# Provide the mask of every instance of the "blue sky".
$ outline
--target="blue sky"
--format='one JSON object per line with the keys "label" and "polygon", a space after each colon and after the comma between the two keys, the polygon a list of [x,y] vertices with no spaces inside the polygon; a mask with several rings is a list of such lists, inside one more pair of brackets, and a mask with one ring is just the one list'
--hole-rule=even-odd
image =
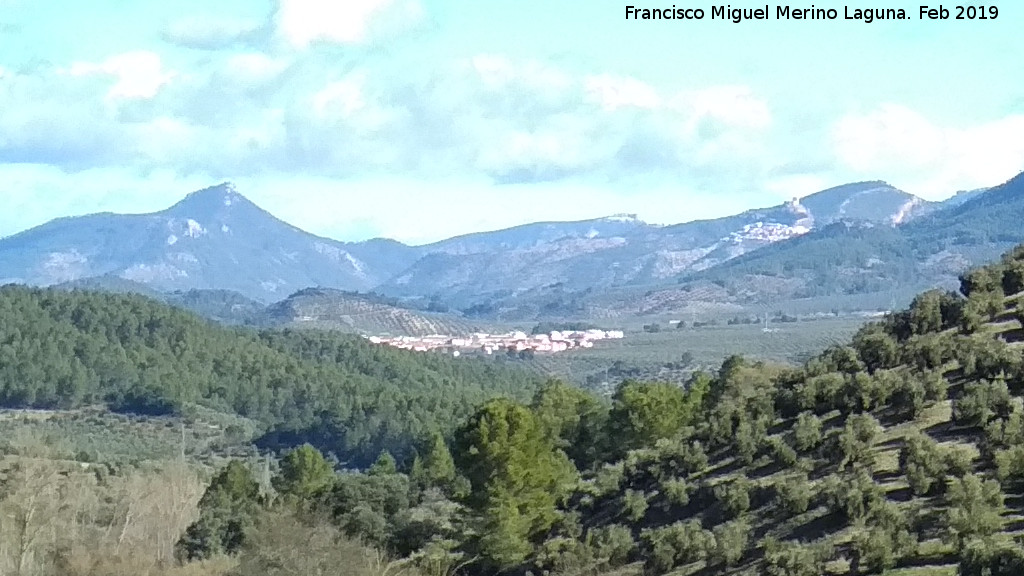
{"label": "blue sky", "polygon": [[[606,0],[491,0],[484,2],[413,0],[218,0],[49,2],[0,0],[0,237],[60,216],[100,211],[141,212],[161,209],[195,189],[225,180],[275,214],[310,231],[348,241],[383,235],[414,243],[537,220],[580,219],[630,211],[651,222],[666,223],[723,215],[858,180],[881,179],[931,200],[1004,181],[1024,169],[1024,62],[1023,9],[1006,3],[998,19],[986,21],[918,21],[916,4],[888,3],[908,10],[910,21],[637,22],[625,20],[625,4]],[[711,3],[676,3],[710,10]]]}

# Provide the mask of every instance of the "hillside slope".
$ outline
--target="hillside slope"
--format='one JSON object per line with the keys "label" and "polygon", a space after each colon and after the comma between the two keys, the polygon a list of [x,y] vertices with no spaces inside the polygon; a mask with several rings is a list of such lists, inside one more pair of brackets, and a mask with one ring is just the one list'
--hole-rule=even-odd
{"label": "hillside slope", "polygon": [[[931,210],[897,228],[851,223],[836,224],[810,233],[796,240],[776,244],[705,271],[681,276],[682,283],[717,282],[727,287],[731,298],[737,301],[771,298],[778,299],[884,291],[907,287],[921,289],[928,286],[955,286],[957,276],[972,266],[989,261],[1024,240],[1024,229],[1018,225],[1024,215],[1024,173],[1001,185],[972,194],[941,209]],[[784,289],[775,293],[755,291],[744,294],[744,288],[781,279],[786,280]]]}
{"label": "hillside slope", "polygon": [[413,441],[437,426],[449,427],[483,400],[497,395],[526,398],[537,385],[536,377],[494,363],[429,354],[416,354],[370,344],[359,337],[319,331],[243,330],[216,326],[191,314],[140,296],[7,287],[0,290],[0,408],[74,408],[102,402],[121,412],[149,414],[171,413],[190,403],[255,419],[264,425],[266,446],[292,441],[309,441],[356,465],[366,465],[384,448],[398,455],[407,454]]}
{"label": "hillside slope", "polygon": [[479,326],[455,315],[413,310],[399,306],[397,302],[383,297],[322,288],[313,288],[300,291],[268,307],[264,314],[265,321],[271,325],[334,330],[370,335],[392,335],[424,336],[433,334],[454,335],[465,335],[482,330]]}
{"label": "hillside slope", "polygon": [[926,202],[881,182],[862,182],[829,189],[773,207],[753,210],[722,218],[667,226],[651,226],[630,217],[617,217],[572,223],[539,224],[458,238],[425,247],[428,253],[408,269],[380,287],[382,292],[404,297],[440,295],[460,309],[486,302],[498,308],[517,305],[515,301],[560,285],[576,291],[599,290],[626,285],[650,285],[669,282],[680,275],[713,268],[734,259],[789,240],[840,221],[875,224],[882,228],[909,221],[925,210]]}
{"label": "hillside slope", "polygon": [[[300,501],[313,517],[399,556],[397,563],[441,575],[456,570],[471,576],[536,573],[552,575],[803,576],[884,574],[890,576],[1018,576],[1024,570],[1024,248],[1019,247],[996,263],[963,276],[960,294],[936,290],[920,294],[909,308],[861,329],[848,345],[835,345],[799,367],[776,366],[732,356],[713,374],[696,372],[685,389],[674,384],[622,382],[609,404],[557,381],[545,384],[528,404],[500,398],[485,402],[456,427],[448,442],[436,434],[404,467],[385,454],[365,473],[332,474],[317,452],[305,446],[286,455],[278,481],[287,502]],[[218,548],[191,535],[224,529],[224,508],[207,507],[182,542],[197,553]],[[262,542],[263,533],[243,534],[245,541]]]}
{"label": "hillside slope", "polygon": [[[578,519],[546,541],[566,546],[564,555],[550,560],[552,567],[586,565],[599,572],[641,560],[647,574],[777,574],[781,575],[872,574],[903,567],[887,574],[1012,575],[1024,567],[1024,402],[1024,250],[1023,246],[996,263],[964,276],[963,296],[935,291],[921,294],[909,309],[862,329],[849,345],[833,347],[796,370],[730,358],[713,378],[696,377],[681,405],[691,410],[658,409],[671,393],[629,384],[620,388],[610,416],[619,457],[608,463],[597,462],[571,496],[566,511]],[[623,547],[618,553],[606,544],[612,532]],[[568,545],[573,534],[584,534],[581,545]]]}
{"label": "hillside slope", "polygon": [[159,291],[202,289],[232,290],[259,301],[276,301],[299,289],[321,285],[353,290],[366,290],[382,282],[414,262],[418,250],[390,240],[372,240],[360,243],[343,243],[309,234],[281,221],[246,199],[228,183],[195,192],[165,211],[138,215],[100,214],[56,220],[0,241],[0,283],[23,283],[43,286],[106,275],[137,282]]}

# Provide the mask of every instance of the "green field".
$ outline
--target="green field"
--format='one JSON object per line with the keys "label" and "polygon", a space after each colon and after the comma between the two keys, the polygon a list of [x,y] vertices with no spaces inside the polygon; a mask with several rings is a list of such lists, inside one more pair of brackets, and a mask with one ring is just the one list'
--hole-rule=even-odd
{"label": "green field", "polygon": [[605,372],[618,361],[627,366],[657,372],[664,364],[678,361],[685,352],[693,356],[692,368],[710,369],[719,366],[724,359],[732,355],[742,355],[753,358],[791,364],[798,363],[829,346],[847,341],[867,319],[859,317],[838,317],[771,325],[772,332],[763,332],[763,325],[754,324],[709,326],[695,329],[691,328],[675,329],[664,326],[660,332],[652,333],[634,330],[627,333],[625,339],[598,341],[593,348],[548,355],[537,355],[533,361],[537,369],[547,374],[579,383],[585,382],[587,377]]}
{"label": "green field", "polygon": [[116,414],[101,406],[72,410],[32,410],[0,409],[0,453],[13,456],[44,457],[60,460],[119,465],[175,459],[183,456],[194,463],[211,464],[226,457],[250,456],[255,453],[251,441],[262,430],[258,423],[238,416],[217,412],[196,406],[187,406],[181,415],[159,417]]}

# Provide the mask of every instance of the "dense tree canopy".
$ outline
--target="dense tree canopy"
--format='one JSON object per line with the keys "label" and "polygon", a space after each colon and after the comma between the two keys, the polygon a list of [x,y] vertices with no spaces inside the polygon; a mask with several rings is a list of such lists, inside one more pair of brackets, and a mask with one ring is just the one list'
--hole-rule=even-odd
{"label": "dense tree canopy", "polygon": [[193,315],[139,296],[32,289],[7,285],[0,292],[0,407],[69,408],[103,402],[120,411],[151,414],[172,412],[192,403],[253,418],[266,426],[265,446],[287,448],[308,442],[357,466],[368,466],[384,448],[401,459],[411,454],[412,443],[440,426],[446,433],[488,398],[502,395],[527,400],[540,382],[528,374],[482,361],[414,353],[373,345],[355,336],[313,331],[256,331],[218,327]]}

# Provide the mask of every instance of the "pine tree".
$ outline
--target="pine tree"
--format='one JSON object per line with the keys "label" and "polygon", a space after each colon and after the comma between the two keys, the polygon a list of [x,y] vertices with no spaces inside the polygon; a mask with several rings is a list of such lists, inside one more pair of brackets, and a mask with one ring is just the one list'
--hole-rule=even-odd
{"label": "pine tree", "polygon": [[273,485],[278,492],[304,499],[309,498],[330,487],[335,477],[333,469],[320,452],[308,443],[289,452],[281,461],[279,474],[273,479]]}
{"label": "pine tree", "polygon": [[506,399],[497,399],[484,404],[456,434],[455,460],[470,482],[470,491],[466,503],[477,512],[486,530],[478,545],[480,554],[499,569],[510,567],[524,560],[532,548],[529,539],[551,527],[558,516],[556,506],[575,481],[576,471],[564,453],[556,448],[551,437],[528,408]]}

